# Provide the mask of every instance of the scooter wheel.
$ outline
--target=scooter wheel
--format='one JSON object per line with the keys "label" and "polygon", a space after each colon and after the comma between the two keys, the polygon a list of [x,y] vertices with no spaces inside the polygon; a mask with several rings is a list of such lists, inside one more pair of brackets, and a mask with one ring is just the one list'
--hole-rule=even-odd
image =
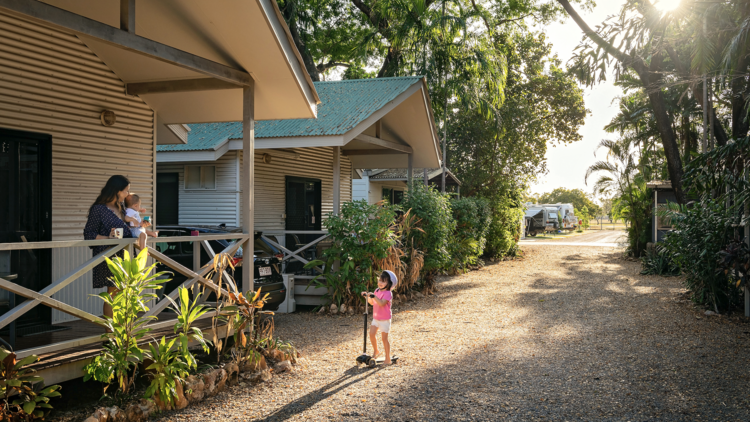
{"label": "scooter wheel", "polygon": [[368,367],[372,368],[376,366],[376,360],[374,359],[370,359],[367,364],[368,366]]}

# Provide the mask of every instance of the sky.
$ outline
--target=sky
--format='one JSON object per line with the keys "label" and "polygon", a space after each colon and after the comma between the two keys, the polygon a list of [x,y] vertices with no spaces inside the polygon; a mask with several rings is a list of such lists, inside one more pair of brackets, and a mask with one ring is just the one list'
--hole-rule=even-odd
{"label": "sky", "polygon": [[[603,128],[618,112],[617,98],[623,92],[613,85],[610,78],[607,82],[601,83],[591,88],[584,88],[584,100],[586,108],[592,111],[579,131],[583,137],[581,141],[565,146],[556,146],[548,145],[547,156],[548,174],[540,176],[537,184],[531,186],[531,192],[536,194],[550,192],[556,188],[581,189],[590,193],[595,178],[590,178],[588,187],[584,181],[586,169],[592,164],[605,156],[605,150],[598,151],[598,159],[594,154],[597,146],[602,139],[610,139],[614,136],[605,132]],[[548,34],[548,39],[553,43],[553,52],[566,64],[571,57],[576,46],[580,43],[582,32],[572,19],[567,18],[564,22],[551,24],[542,29]],[[590,27],[594,28],[608,17],[618,12],[625,0],[597,0],[597,6],[589,13],[576,8]]]}

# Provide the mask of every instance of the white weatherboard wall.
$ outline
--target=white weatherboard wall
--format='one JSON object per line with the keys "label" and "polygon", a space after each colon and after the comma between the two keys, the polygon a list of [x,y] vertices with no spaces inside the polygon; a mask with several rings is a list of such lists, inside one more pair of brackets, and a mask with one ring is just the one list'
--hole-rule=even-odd
{"label": "white weatherboard wall", "polygon": [[[241,213],[239,207],[239,178],[236,173],[241,170],[242,154],[231,150],[215,162],[161,163],[157,165],[157,172],[178,172],[180,176],[179,220],[181,225],[213,225],[224,223],[237,226],[241,225]],[[256,154],[254,173],[255,177],[255,229],[260,231],[285,230],[286,195],[285,176],[291,176],[320,179],[322,191],[322,213],[324,217],[333,210],[333,169],[332,148],[320,148],[300,148],[292,150],[300,158],[284,157],[272,155],[270,164],[263,163],[262,154]],[[184,191],[184,167],[186,165],[217,165],[217,190]],[[351,201],[351,163],[347,157],[341,156],[341,202]]]}
{"label": "white weatherboard wall", "polygon": [[[52,135],[52,240],[81,240],[88,209],[109,177],[116,174],[126,175],[132,181],[131,190],[140,195],[146,209],[153,210],[155,156],[154,112],[137,97],[126,96],[123,82],[75,36],[0,13],[0,127]],[[53,296],[57,299],[96,315],[101,314],[102,302],[89,296],[99,291],[91,288],[90,272]],[[91,258],[90,248],[53,249],[52,258],[52,279],[56,279]],[[115,111],[118,123],[111,127],[104,127],[100,121],[100,112],[106,109]],[[75,320],[66,314],[52,310],[53,323]]]}
{"label": "white weatherboard wall", "polygon": [[[239,226],[239,214],[237,207],[239,200],[239,184],[237,157],[237,151],[230,151],[216,161],[212,162],[166,163],[157,163],[157,173],[179,173],[179,225],[214,225],[225,224],[229,226]],[[184,181],[186,165],[193,166],[216,166],[216,190],[186,190]]]}
{"label": "white weatherboard wall", "polygon": [[352,179],[352,201],[361,200],[367,200],[369,203],[369,193],[368,195],[370,184],[368,175],[364,175],[359,179]]}

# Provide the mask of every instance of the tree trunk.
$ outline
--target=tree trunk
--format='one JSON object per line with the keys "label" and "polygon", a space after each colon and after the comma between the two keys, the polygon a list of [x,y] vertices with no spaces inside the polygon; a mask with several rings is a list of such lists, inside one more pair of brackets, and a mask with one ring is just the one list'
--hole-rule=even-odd
{"label": "tree trunk", "polygon": [[648,95],[665,152],[670,179],[678,203],[685,204],[687,199],[682,186],[682,179],[683,171],[679,148],[672,126],[672,122],[668,114],[667,109],[661,89],[658,85],[651,82],[651,75],[658,75],[662,59],[661,54],[657,54],[652,57],[651,69],[647,67],[640,58],[625,54],[606,41],[597,33],[591,29],[570,4],[568,0],[557,0],[587,36],[596,44],[623,64],[636,71]]}
{"label": "tree trunk", "polygon": [[377,75],[377,78],[389,77],[398,76],[399,64],[401,60],[402,56],[399,50],[394,49],[393,47],[389,47],[388,53],[386,56],[382,66],[380,70]]}
{"label": "tree trunk", "polygon": [[745,76],[748,66],[748,62],[747,57],[740,59],[736,70],[733,75],[731,86],[732,126],[732,139],[738,139],[747,136],[750,129],[750,124],[747,119],[748,108],[747,107],[748,83]]}

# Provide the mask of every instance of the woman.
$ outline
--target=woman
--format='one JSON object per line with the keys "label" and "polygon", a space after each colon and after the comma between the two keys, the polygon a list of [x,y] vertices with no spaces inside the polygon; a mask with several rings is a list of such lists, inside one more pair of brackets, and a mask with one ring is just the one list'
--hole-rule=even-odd
{"label": "woman", "polygon": [[[130,182],[125,176],[117,175],[110,177],[89,210],[87,223],[84,229],[84,240],[101,240],[115,238],[115,229],[122,229],[123,238],[133,238],[127,223],[123,220],[125,213],[123,202],[129,194]],[[112,275],[106,263],[105,261],[93,268],[93,288],[107,287],[107,291],[111,294],[115,293],[117,290],[109,279]],[[91,247],[94,256],[112,247],[111,245]],[[112,308],[105,303],[103,311],[105,316],[112,316]],[[143,239],[139,239],[138,246],[142,249],[145,245],[145,235]],[[117,255],[122,257],[122,251]]]}

